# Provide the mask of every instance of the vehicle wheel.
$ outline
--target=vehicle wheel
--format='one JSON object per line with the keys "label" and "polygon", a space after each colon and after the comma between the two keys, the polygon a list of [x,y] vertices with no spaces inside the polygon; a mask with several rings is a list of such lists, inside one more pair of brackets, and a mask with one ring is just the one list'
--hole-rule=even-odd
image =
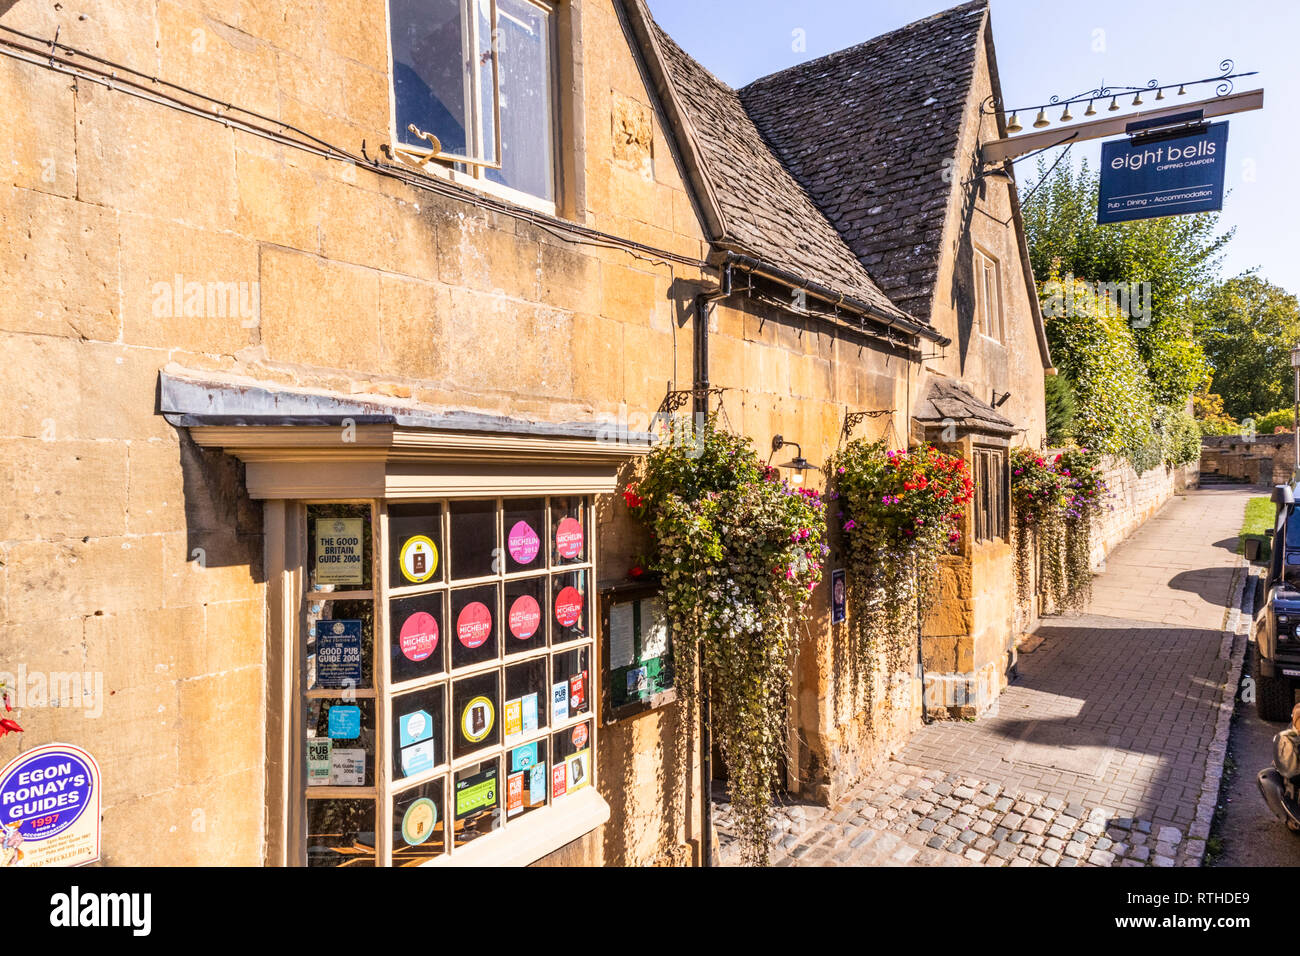
{"label": "vehicle wheel", "polygon": [[1267,721],[1278,722],[1289,720],[1293,704],[1293,693],[1290,678],[1266,678],[1261,676],[1260,657],[1257,643],[1252,649],[1252,676],[1255,683],[1257,711],[1260,718]]}

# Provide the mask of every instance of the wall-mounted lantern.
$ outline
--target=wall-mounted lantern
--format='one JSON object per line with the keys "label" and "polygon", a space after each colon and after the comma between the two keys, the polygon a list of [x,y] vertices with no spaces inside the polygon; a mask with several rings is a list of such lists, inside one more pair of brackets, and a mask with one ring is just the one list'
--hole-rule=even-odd
{"label": "wall-mounted lantern", "polygon": [[821,471],[819,467],[811,464],[803,457],[801,445],[796,442],[786,440],[783,436],[778,434],[773,437],[772,444],[772,453],[769,457],[769,466],[773,456],[785,446],[790,445],[796,449],[796,453],[791,460],[775,467],[794,470],[795,474],[790,480],[792,484],[802,484],[806,472],[810,470],[815,471]]}

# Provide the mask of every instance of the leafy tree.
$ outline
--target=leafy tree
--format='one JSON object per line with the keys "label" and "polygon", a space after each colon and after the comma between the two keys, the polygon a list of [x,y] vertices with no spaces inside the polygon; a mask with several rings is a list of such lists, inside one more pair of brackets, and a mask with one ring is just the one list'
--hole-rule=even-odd
{"label": "leafy tree", "polygon": [[1045,376],[1046,428],[1046,435],[1049,445],[1056,446],[1064,445],[1072,437],[1076,412],[1076,401],[1074,391],[1069,382],[1063,374]]}
{"label": "leafy tree", "polygon": [[1285,408],[1289,425],[1294,385],[1289,352],[1300,337],[1300,304],[1295,296],[1256,275],[1246,274],[1228,280],[1213,290],[1197,324],[1197,332],[1213,369],[1215,388],[1223,398],[1223,411],[1234,417],[1259,416],[1273,409]]}
{"label": "leafy tree", "polygon": [[1234,231],[1219,234],[1217,212],[1104,225],[1096,224],[1100,177],[1084,162],[1077,172],[1068,163],[1047,174],[1040,161],[1038,182],[1024,204],[1024,217],[1032,265],[1040,278],[1053,273],[1099,283],[1150,283],[1149,316],[1145,301],[1132,323],[1137,350],[1148,371],[1154,400],[1161,405],[1180,406],[1207,379],[1209,367],[1194,331],[1200,303],[1217,278],[1223,250]]}
{"label": "leafy tree", "polygon": [[1224,435],[1239,432],[1242,426],[1231,416],[1226,414],[1222,397],[1218,394],[1209,392],[1209,386],[1205,386],[1192,395],[1193,415],[1202,435]]}

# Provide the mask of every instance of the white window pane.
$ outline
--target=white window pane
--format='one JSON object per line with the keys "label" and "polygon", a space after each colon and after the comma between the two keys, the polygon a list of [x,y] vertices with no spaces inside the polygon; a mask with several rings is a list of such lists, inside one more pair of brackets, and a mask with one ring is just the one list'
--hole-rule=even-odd
{"label": "white window pane", "polygon": [[[549,15],[523,0],[498,0],[498,36],[502,154],[503,169],[488,171],[491,180],[540,198],[553,199],[554,193],[550,67]],[[485,89],[484,111],[490,110],[491,100]]]}
{"label": "white window pane", "polygon": [[443,152],[464,155],[470,147],[467,141],[467,72],[464,51],[465,28],[460,0],[391,0],[390,5],[397,135],[399,142],[419,147],[429,146],[408,131],[410,123],[437,136],[441,142]]}

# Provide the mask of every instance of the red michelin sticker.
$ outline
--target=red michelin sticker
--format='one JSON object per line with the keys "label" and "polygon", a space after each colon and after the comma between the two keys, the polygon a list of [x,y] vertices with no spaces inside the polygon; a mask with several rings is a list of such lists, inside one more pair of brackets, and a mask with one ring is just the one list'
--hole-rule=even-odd
{"label": "red michelin sticker", "polygon": [[508,615],[508,624],[511,634],[520,640],[528,640],[537,632],[541,618],[541,610],[536,600],[531,595],[521,595],[512,603]]}
{"label": "red michelin sticker", "polygon": [[457,637],[462,645],[470,649],[475,649],[483,645],[490,635],[492,628],[491,611],[481,602],[472,602],[464,607],[457,617]]}
{"label": "red michelin sticker", "polygon": [[421,611],[410,615],[403,623],[400,630],[399,645],[404,657],[414,662],[423,661],[430,657],[437,647],[439,636],[437,623],[433,616],[426,612]]}
{"label": "red michelin sticker", "polygon": [[556,532],[556,551],[562,558],[571,559],[578,557],[582,553],[584,537],[582,525],[574,518],[566,517],[559,522]]}
{"label": "red michelin sticker", "polygon": [[558,622],[564,627],[571,627],[578,623],[582,614],[584,603],[583,595],[575,588],[571,586],[567,586],[556,595],[555,604],[555,615]]}

